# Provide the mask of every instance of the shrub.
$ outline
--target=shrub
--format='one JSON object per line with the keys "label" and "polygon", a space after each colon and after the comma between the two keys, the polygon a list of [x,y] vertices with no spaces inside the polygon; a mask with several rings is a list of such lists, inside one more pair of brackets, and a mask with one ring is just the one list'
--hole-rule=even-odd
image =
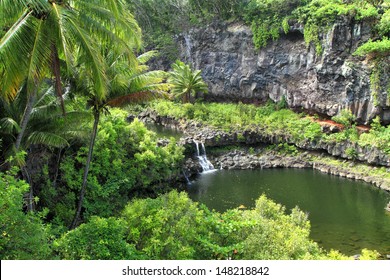
{"label": "shrub", "polygon": [[137,249],[145,254],[151,259],[199,259],[210,258],[205,253],[201,244],[200,240],[208,235],[207,220],[207,211],[199,209],[197,204],[191,201],[185,193],[178,193],[176,190],[155,199],[138,199],[134,200],[126,206],[122,216],[126,224],[127,243],[135,244]]}
{"label": "shrub", "polygon": [[343,125],[347,128],[351,128],[354,123],[355,123],[356,119],[356,117],[352,114],[351,110],[346,109],[339,111],[339,114],[333,117],[332,116],[332,120]]}
{"label": "shrub", "polygon": [[143,259],[142,255],[131,245],[125,242],[125,228],[124,223],[121,219],[111,218],[106,219],[97,217],[92,217],[88,223],[80,225],[78,228],[68,232],[54,242],[54,248],[60,258],[67,260],[114,260]]}
{"label": "shrub", "polygon": [[2,260],[13,259],[47,259],[51,253],[51,249],[49,245],[49,231],[48,227],[44,226],[39,213],[34,213],[30,212],[26,213],[23,211],[24,205],[23,195],[29,190],[29,185],[23,181],[15,179],[16,170],[6,173],[0,173],[0,224],[1,228],[0,249],[0,257]]}
{"label": "shrub", "polygon": [[360,56],[369,55],[372,57],[376,57],[387,56],[390,52],[390,40],[386,37],[384,37],[380,40],[376,41],[372,41],[371,39],[366,43],[361,46],[356,50],[354,54]]}

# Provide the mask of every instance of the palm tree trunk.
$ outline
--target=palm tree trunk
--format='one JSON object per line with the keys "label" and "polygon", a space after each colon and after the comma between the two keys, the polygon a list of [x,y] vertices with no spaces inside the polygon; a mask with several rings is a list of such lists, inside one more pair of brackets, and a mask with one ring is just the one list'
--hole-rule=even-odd
{"label": "palm tree trunk", "polygon": [[60,147],[59,149],[56,162],[55,168],[55,172],[53,180],[53,186],[55,187],[57,186],[57,182],[59,171],[59,169],[61,158],[62,149]]}
{"label": "palm tree trunk", "polygon": [[98,125],[100,117],[100,113],[97,109],[94,113],[94,122],[89,148],[86,164],[84,172],[83,179],[82,187],[80,192],[79,199],[75,216],[70,227],[70,229],[74,229],[76,226],[80,217],[83,202],[86,190],[88,172],[89,172],[90,165],[92,158],[93,150],[97,133]]}
{"label": "palm tree trunk", "polygon": [[55,79],[55,90],[58,97],[60,101],[62,111],[64,116],[66,115],[64,100],[62,94],[61,76],[60,69],[60,61],[58,52],[57,48],[55,44],[52,44],[52,50],[51,54],[52,58],[52,71],[54,75]]}
{"label": "palm tree trunk", "polygon": [[16,152],[18,152],[20,148],[21,143],[25,133],[27,126],[31,116],[31,113],[33,109],[34,102],[35,102],[37,88],[34,91],[28,98],[25,110],[21,121],[21,126],[20,124],[21,129],[18,135],[16,140],[15,145]]}
{"label": "palm tree trunk", "polygon": [[[27,97],[27,102],[25,110],[20,125],[21,129],[16,139],[15,146],[16,153],[17,152],[19,152],[21,144],[23,138],[29,122],[33,108],[36,96],[37,89],[38,88],[34,89],[33,93]],[[21,169],[27,179],[30,189],[28,195],[28,202],[27,206],[29,211],[33,211],[34,210],[33,203],[33,188],[30,176],[24,165]]]}

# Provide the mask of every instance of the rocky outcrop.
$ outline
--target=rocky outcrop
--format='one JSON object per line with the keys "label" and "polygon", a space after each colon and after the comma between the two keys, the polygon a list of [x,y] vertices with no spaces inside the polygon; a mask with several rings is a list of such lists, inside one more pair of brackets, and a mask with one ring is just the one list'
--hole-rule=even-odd
{"label": "rocky outcrop", "polygon": [[323,37],[323,51],[321,55],[316,54],[315,47],[307,47],[303,37],[303,27],[299,25],[291,26],[289,34],[282,34],[280,39],[259,50],[255,50],[252,40],[252,34],[249,27],[239,23],[226,24],[218,22],[201,29],[194,29],[189,32],[178,37],[182,58],[202,71],[203,78],[209,84],[209,92],[204,98],[214,101],[238,101],[258,103],[262,103],[269,99],[277,102],[285,99],[290,108],[301,109],[329,116],[335,116],[342,108],[349,108],[356,116],[359,123],[367,123],[378,114],[386,122],[390,122],[390,113],[386,89],[387,89],[388,74],[382,73],[383,92],[371,94],[370,77],[373,67],[367,62],[351,55],[361,43],[367,41],[371,34],[370,24],[363,22],[356,22],[349,18],[343,16]]}

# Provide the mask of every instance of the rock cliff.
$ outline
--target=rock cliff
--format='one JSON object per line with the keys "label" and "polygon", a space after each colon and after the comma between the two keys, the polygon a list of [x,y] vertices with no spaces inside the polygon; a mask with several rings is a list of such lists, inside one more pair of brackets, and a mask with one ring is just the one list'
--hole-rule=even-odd
{"label": "rock cliff", "polygon": [[367,124],[374,117],[379,115],[385,123],[390,123],[390,112],[387,94],[387,84],[388,78],[385,72],[381,75],[381,90],[373,95],[370,78],[373,68],[370,62],[351,55],[361,43],[367,41],[372,34],[370,24],[363,22],[355,22],[345,17],[336,22],[328,32],[322,35],[323,52],[317,55],[314,46],[307,46],[303,37],[303,27],[298,24],[291,26],[288,34],[282,34],[279,40],[269,43],[267,47],[255,51],[252,39],[252,33],[249,27],[239,23],[214,23],[204,28],[194,29],[177,37],[182,59],[193,64],[195,68],[201,69],[204,80],[209,84],[209,93],[204,98],[214,101],[237,101],[257,103],[261,103],[271,99],[277,102],[284,98],[290,108],[307,111],[330,117],[336,115],[342,108],[349,108],[356,115],[358,122]]}

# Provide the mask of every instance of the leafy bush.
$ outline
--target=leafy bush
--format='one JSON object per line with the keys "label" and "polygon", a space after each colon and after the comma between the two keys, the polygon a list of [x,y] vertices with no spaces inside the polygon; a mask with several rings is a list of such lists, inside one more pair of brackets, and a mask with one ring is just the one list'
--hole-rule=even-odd
{"label": "leafy bush", "polygon": [[[257,200],[255,210],[241,210],[235,209],[229,210],[222,214],[211,212],[205,208],[191,201],[186,194],[173,191],[168,194],[163,195],[156,199],[137,199],[128,204],[123,214],[127,229],[127,242],[134,245],[140,251],[152,259],[226,259],[230,258],[239,259],[321,259],[330,258],[309,237],[310,225],[306,214],[295,207],[290,215],[286,215],[282,206],[271,201],[263,195]],[[337,254],[338,258],[343,255]]]}
{"label": "leafy bush", "polygon": [[298,150],[294,145],[290,145],[287,143],[281,143],[277,145],[271,145],[270,148],[271,149],[283,154],[295,156],[298,155]]}
{"label": "leafy bush", "polygon": [[292,12],[292,16],[302,23],[304,24],[304,37],[307,44],[313,43],[315,45],[317,53],[322,53],[322,45],[319,37],[321,32],[326,32],[336,21],[336,20],[342,16],[346,16],[353,17],[357,20],[372,18],[379,18],[378,9],[369,3],[364,2],[360,3],[357,3],[353,1],[329,0],[314,0],[307,3],[308,4],[298,8]]}
{"label": "leafy bush", "polygon": [[279,0],[272,1],[264,0],[250,0],[244,11],[244,17],[247,23],[251,24],[253,35],[253,40],[256,48],[260,48],[266,46],[269,40],[277,40],[279,37],[282,30],[286,33],[289,31],[288,17],[290,16],[292,11],[299,6],[307,2],[303,0],[287,0],[289,1]]}
{"label": "leafy bush", "polygon": [[310,240],[309,236],[310,230],[310,224],[307,219],[307,215],[297,208],[293,209],[291,215],[284,214],[285,209],[280,205],[269,200],[263,195],[257,200],[255,209],[243,213],[244,219],[256,221],[256,223],[249,235],[243,243],[244,245],[245,259],[316,259],[320,258],[324,255],[322,251],[316,243]]}
{"label": "leafy bush", "polygon": [[351,128],[354,123],[355,123],[356,119],[356,117],[352,114],[351,110],[345,109],[343,110],[341,110],[337,116],[332,117],[332,120],[343,125],[343,126],[347,128]]}
{"label": "leafy bush", "polygon": [[207,210],[199,209],[197,204],[190,200],[186,194],[173,191],[154,199],[140,199],[134,200],[127,205],[122,215],[127,227],[127,242],[135,245],[137,249],[145,254],[151,259],[199,259],[210,258],[203,249],[200,240],[208,235],[209,230],[207,226],[208,224],[209,214]]}
{"label": "leafy bush", "polygon": [[390,10],[387,10],[382,16],[378,26],[378,29],[381,35],[384,36],[389,35],[390,31]]}
{"label": "leafy bush", "polygon": [[358,154],[356,150],[357,149],[355,149],[351,147],[350,147],[348,148],[347,148],[345,152],[349,159],[356,160],[358,156]]}
{"label": "leafy bush", "polygon": [[356,50],[354,54],[356,55],[363,56],[368,54],[373,57],[383,56],[387,56],[390,52],[390,41],[387,37],[383,37],[383,39],[376,41],[372,41],[371,39],[366,43],[361,46]]}
{"label": "leafy bush", "polygon": [[388,126],[381,126],[380,122],[379,117],[374,119],[371,125],[371,128],[370,133],[365,133],[361,134],[358,141],[359,145],[363,147],[366,146],[376,147],[380,149],[389,154],[390,154],[390,127]]}
{"label": "leafy bush", "polygon": [[92,217],[88,223],[80,225],[78,228],[68,232],[54,242],[54,248],[59,257],[66,260],[112,260],[143,259],[142,255],[133,248],[135,247],[125,242],[125,227],[122,220],[114,218],[110,218],[106,219],[97,217]]}
{"label": "leafy bush", "polygon": [[26,213],[23,211],[24,205],[23,195],[29,190],[29,185],[23,181],[15,179],[15,169],[9,173],[0,173],[0,226],[1,230],[0,247],[0,257],[2,260],[11,259],[47,259],[51,253],[51,249],[49,245],[49,232],[47,227],[43,225],[41,218],[39,214],[30,212]]}

